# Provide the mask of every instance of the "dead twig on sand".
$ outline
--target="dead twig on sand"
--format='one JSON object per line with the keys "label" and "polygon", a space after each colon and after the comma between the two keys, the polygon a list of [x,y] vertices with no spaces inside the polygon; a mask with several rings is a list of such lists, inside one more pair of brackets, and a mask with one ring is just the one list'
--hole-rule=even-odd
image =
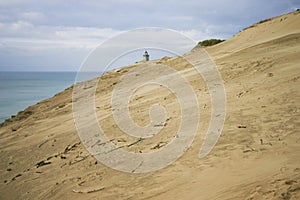
{"label": "dead twig on sand", "polygon": [[69,165],[72,165],[80,162],[84,160],[90,156],[88,154],[87,156],[81,157],[81,159],[80,160],[76,160],[72,162],[69,163]]}
{"label": "dead twig on sand", "polygon": [[73,189],[72,191],[75,193],[91,193],[100,191],[106,188],[104,187],[100,188],[98,188],[90,190],[79,190]]}
{"label": "dead twig on sand", "polygon": [[64,153],[65,154],[69,152],[70,151],[74,150],[81,142],[76,142],[78,143],[75,143],[72,145],[71,146],[69,145],[65,148]]}
{"label": "dead twig on sand", "polygon": [[40,144],[39,143],[38,148],[41,148],[44,144],[48,142],[49,140],[48,139],[46,140]]}
{"label": "dead twig on sand", "polygon": [[127,147],[130,147],[144,140],[143,138],[139,138],[138,140],[132,143],[127,145]]}
{"label": "dead twig on sand", "polygon": [[38,167],[39,169],[39,167],[51,164],[51,162],[48,162],[43,160],[39,162],[35,165],[37,169]]}

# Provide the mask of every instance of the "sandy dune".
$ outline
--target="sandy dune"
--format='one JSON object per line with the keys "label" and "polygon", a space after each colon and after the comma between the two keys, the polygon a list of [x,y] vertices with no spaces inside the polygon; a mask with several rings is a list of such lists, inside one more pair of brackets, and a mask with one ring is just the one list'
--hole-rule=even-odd
{"label": "sandy dune", "polygon": [[[125,173],[107,167],[91,156],[82,143],[77,133],[73,118],[72,107],[72,87],[21,112],[15,117],[0,125],[0,199],[250,199],[300,199],[300,131],[299,109],[300,95],[299,90],[300,68],[300,12],[296,11],[282,16],[276,17],[254,25],[242,31],[229,40],[206,49],[215,61],[223,79],[227,98],[226,106],[227,114],[222,134],[213,150],[206,157],[199,159],[198,154],[209,125],[211,110],[211,102],[209,92],[204,80],[187,62],[179,57],[167,58],[148,62],[167,65],[178,71],[188,81],[195,93],[198,103],[201,118],[196,136],[190,148],[177,160],[166,168],[148,173]],[[158,135],[142,140],[124,134],[115,124],[110,103],[113,89],[124,74],[137,65],[109,72],[101,76],[96,89],[95,106],[98,121],[110,140],[117,146],[127,151],[143,153],[155,152],[166,146],[172,139],[180,124],[180,105],[175,95],[165,88],[155,84],[139,88],[130,100],[130,110],[133,121],[141,126],[150,123],[149,112],[150,106],[156,103],[163,105],[168,115],[164,124],[154,124],[162,129]],[[201,49],[197,48],[185,55],[197,61],[196,53]],[[80,85],[86,91],[90,90],[89,86],[95,79]],[[164,79],[176,80],[171,74],[158,77]],[[147,75],[154,75],[152,70],[143,72]],[[91,126],[87,122],[86,127]]]}

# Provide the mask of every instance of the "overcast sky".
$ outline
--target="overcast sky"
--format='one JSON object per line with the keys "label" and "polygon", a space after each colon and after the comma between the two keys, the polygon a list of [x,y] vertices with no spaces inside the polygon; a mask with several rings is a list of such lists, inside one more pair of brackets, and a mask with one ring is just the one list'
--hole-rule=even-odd
{"label": "overcast sky", "polygon": [[88,0],[84,1],[66,0],[0,0],[0,71],[76,71],[89,53],[102,42],[121,32],[142,27],[158,27],[172,29],[183,33],[197,41],[212,38],[228,39],[244,28],[261,20],[293,11],[300,7],[300,0],[211,0],[207,1],[201,0],[131,0]]}

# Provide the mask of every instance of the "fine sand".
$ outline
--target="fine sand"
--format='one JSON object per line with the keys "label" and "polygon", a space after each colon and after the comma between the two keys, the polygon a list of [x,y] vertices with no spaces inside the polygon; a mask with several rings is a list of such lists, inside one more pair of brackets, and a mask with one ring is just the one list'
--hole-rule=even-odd
{"label": "fine sand", "polygon": [[[90,155],[82,143],[77,133],[73,118],[72,107],[72,87],[52,97],[28,108],[0,125],[0,199],[150,199],[223,199],[300,199],[300,126],[299,111],[300,93],[299,89],[300,75],[300,11],[291,13],[258,23],[242,31],[229,40],[206,49],[216,63],[223,79],[226,93],[226,118],[222,134],[213,150],[205,158],[199,158],[198,154],[210,122],[212,105],[207,86],[201,76],[184,60],[179,57],[166,58],[149,62],[149,64],[162,64],[172,67],[185,77],[195,92],[201,117],[197,134],[190,148],[176,161],[163,169],[148,173],[125,173],[107,167]],[[130,100],[130,111],[132,119],[142,127],[150,122],[149,109],[154,103],[159,103],[165,107],[168,119],[165,123],[156,125],[162,127],[161,132],[154,137],[141,140],[125,134],[115,124],[110,103],[112,91],[122,76],[140,64],[136,64],[132,66],[108,72],[101,77],[96,90],[95,106],[98,122],[112,142],[124,150],[139,153],[157,152],[171,141],[180,124],[180,105],[174,94],[165,88],[158,85],[151,85],[139,88]],[[195,56],[201,49],[197,47],[185,55],[196,62],[199,58]],[[79,85],[88,91],[92,80]],[[143,72],[150,76],[154,74],[153,70]],[[169,79],[174,81],[176,77]]]}

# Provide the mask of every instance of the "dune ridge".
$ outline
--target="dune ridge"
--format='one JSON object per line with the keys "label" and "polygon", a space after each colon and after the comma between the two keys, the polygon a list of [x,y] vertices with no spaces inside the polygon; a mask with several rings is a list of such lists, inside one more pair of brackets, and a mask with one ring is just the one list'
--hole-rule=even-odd
{"label": "dune ridge", "polygon": [[[300,10],[253,25],[228,40],[206,49],[216,63],[224,82],[227,98],[227,115],[222,134],[217,144],[207,157],[199,159],[198,152],[209,124],[211,104],[209,94],[204,81],[191,67],[188,63],[179,57],[165,58],[151,62],[170,66],[185,76],[195,91],[198,99],[201,116],[198,133],[191,147],[178,160],[162,170],[145,174],[125,173],[108,168],[95,159],[84,147],[77,134],[72,115],[72,87],[54,96],[28,108],[0,125],[0,199],[250,199],[300,199],[300,163],[299,106],[300,98],[299,89],[300,67]],[[129,151],[138,152],[152,152],[164,147],[171,139],[178,126],[179,117],[178,104],[175,95],[164,89],[151,86],[139,89],[130,101],[132,118],[141,126],[149,123],[148,110],[153,103],[161,102],[169,113],[167,121],[159,135],[151,139],[137,142],[135,137],[126,136],[114,125],[110,104],[111,92],[121,76],[137,65],[112,71],[100,76],[101,82],[96,91],[95,107],[99,122],[113,143]],[[185,55],[197,60],[193,55],[200,50],[196,48]],[[88,89],[89,80],[81,85]]]}

